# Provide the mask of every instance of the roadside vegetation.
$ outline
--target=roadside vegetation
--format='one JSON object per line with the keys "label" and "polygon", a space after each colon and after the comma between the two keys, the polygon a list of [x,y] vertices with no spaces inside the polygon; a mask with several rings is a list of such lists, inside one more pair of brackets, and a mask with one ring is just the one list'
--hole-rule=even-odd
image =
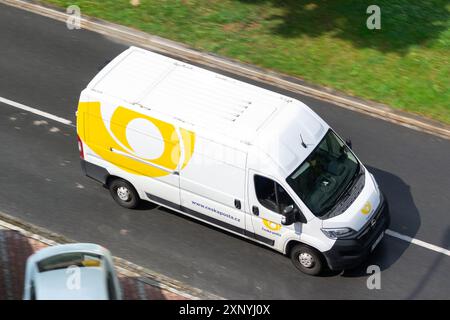
{"label": "roadside vegetation", "polygon": [[379,0],[375,2],[381,9],[381,30],[369,30],[366,26],[367,15],[366,10],[374,1],[358,0],[333,1],[329,0],[180,0],[176,1],[152,0],[140,0],[138,5],[134,6],[127,0],[46,0],[46,2],[64,7],[75,4],[81,8],[82,13],[125,25],[186,44],[198,49],[218,54],[301,78],[309,82],[333,88],[355,96],[384,103],[396,108],[430,117],[450,124],[450,2],[446,0]]}

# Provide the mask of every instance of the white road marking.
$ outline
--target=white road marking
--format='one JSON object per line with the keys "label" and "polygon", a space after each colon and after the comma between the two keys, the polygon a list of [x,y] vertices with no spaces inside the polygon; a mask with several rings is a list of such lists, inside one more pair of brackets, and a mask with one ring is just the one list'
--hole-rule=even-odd
{"label": "white road marking", "polygon": [[[74,126],[71,121],[51,114],[34,108],[29,107],[20,103],[1,97],[0,98],[0,102],[4,103],[17,108],[39,115],[58,122],[62,123],[66,125]],[[386,234],[409,243],[412,243],[430,250],[445,254],[445,255],[450,256],[450,250],[416,239],[410,237],[391,230],[386,230]]]}
{"label": "white road marking", "polygon": [[399,233],[388,229],[385,233],[388,235],[410,243],[412,243],[430,250],[445,254],[445,255],[450,256],[450,250],[422,241]]}
{"label": "white road marking", "polygon": [[72,121],[59,117],[43,111],[33,108],[17,102],[1,97],[0,98],[0,103],[4,103],[19,109],[33,113],[46,118],[49,119],[68,125],[73,126]]}
{"label": "white road marking", "polygon": [[43,125],[47,125],[48,123],[47,121],[43,120],[36,120],[32,122],[34,123],[33,124],[37,126]]}

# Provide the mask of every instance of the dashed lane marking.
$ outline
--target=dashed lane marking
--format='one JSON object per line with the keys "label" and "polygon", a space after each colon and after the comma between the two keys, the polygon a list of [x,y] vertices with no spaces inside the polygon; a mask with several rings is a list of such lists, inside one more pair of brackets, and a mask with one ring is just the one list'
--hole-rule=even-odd
{"label": "dashed lane marking", "polygon": [[388,235],[407,242],[410,243],[423,247],[430,250],[434,251],[450,256],[450,250],[422,241],[405,235],[399,233],[388,229],[387,231],[386,229],[386,234]]}
{"label": "dashed lane marking", "polygon": [[31,113],[59,122],[66,125],[73,126],[72,121],[59,117],[43,111],[33,108],[17,102],[1,97],[0,98],[0,102]]}

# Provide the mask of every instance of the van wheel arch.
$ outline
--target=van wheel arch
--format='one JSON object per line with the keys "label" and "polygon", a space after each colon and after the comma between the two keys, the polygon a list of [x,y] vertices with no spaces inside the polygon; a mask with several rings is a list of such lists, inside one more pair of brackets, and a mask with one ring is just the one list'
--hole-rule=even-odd
{"label": "van wheel arch", "polygon": [[113,181],[117,179],[121,179],[120,177],[112,175],[108,175],[105,180],[104,186],[105,188],[109,188],[109,187]]}
{"label": "van wheel arch", "polygon": [[318,251],[323,257],[323,255],[320,250],[308,244],[295,239],[291,239],[293,240],[289,240],[286,245],[285,248],[284,254],[287,256],[289,256],[290,255],[293,248],[297,245],[301,245],[309,247],[314,250]]}
{"label": "van wheel arch", "polygon": [[286,256],[290,256],[292,250],[295,246],[300,244],[305,245],[307,245],[297,240],[289,240],[285,247],[285,249],[284,253]]}

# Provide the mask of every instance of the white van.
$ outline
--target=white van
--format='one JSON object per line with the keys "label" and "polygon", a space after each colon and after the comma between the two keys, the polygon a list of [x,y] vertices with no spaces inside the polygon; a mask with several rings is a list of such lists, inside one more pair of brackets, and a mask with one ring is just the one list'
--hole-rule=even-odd
{"label": "white van", "polygon": [[389,223],[388,206],[375,180],[342,139],[316,114],[300,101],[179,61],[132,46],[104,67],[81,94],[77,115],[77,131],[82,168],[87,176],[97,180],[110,189],[113,198],[123,207],[135,208],[141,199],[150,201],[262,244],[290,256],[294,265],[303,272],[315,275],[320,273],[324,267],[340,270],[355,266],[362,262],[380,241]]}

